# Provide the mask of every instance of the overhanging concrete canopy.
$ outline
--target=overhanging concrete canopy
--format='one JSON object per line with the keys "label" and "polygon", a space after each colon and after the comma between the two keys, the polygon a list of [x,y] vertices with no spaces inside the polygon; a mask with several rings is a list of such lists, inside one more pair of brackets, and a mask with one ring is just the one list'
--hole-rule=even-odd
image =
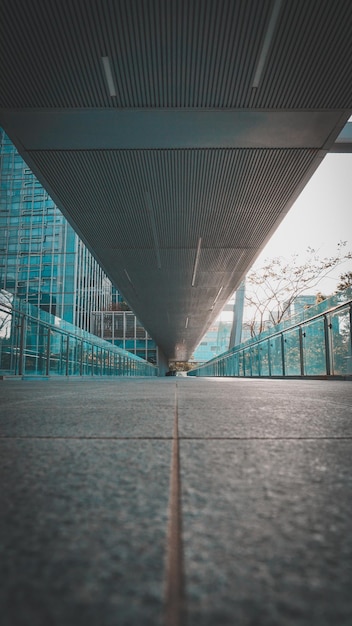
{"label": "overhanging concrete canopy", "polygon": [[352,4],[349,0],[324,1],[236,0],[75,0],[66,3],[61,0],[3,0],[0,33],[2,67],[0,90],[0,122],[24,158],[100,262],[168,358],[186,359],[225,303],[342,130],[352,111],[352,59],[351,50]]}

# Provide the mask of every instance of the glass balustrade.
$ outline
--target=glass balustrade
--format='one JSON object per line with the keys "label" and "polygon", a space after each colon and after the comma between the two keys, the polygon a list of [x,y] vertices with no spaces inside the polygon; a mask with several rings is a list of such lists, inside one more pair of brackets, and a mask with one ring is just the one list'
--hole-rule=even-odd
{"label": "glass balustrade", "polygon": [[190,371],[187,375],[194,376],[277,377],[317,376],[321,377],[336,376],[352,376],[352,287],[306,310],[302,314],[285,321],[204,364]]}
{"label": "glass balustrade", "polygon": [[158,374],[158,368],[146,361],[93,335],[14,297],[6,292],[0,290],[0,375],[39,376],[154,376]]}

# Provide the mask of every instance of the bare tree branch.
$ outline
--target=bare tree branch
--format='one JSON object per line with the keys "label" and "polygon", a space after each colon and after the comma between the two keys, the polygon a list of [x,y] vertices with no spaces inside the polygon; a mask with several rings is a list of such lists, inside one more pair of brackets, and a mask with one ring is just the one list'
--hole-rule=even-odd
{"label": "bare tree branch", "polygon": [[[337,251],[334,256],[320,258],[319,251],[311,247],[307,249],[306,260],[301,264],[297,254],[292,255],[289,259],[278,257],[271,259],[266,259],[263,266],[256,270],[250,271],[247,277],[246,309],[252,309],[252,317],[249,323],[252,336],[265,328],[266,320],[274,324],[280,323],[287,313],[296,299],[304,293],[308,288],[313,289],[332,271],[346,261],[352,259],[352,251],[344,251],[348,242],[340,241],[337,245]],[[352,272],[341,276],[341,285],[351,286],[352,281]]]}

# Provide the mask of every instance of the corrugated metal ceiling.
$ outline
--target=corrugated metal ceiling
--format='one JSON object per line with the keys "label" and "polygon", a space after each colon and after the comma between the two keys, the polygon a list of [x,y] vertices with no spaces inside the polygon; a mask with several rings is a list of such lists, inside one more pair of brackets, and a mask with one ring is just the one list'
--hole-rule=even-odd
{"label": "corrugated metal ceiling", "polygon": [[[108,272],[166,355],[172,358],[186,358],[232,292],[338,134],[352,110],[352,7],[350,0],[167,0],[3,0],[0,24],[1,79],[0,88],[0,121],[27,161]],[[125,129],[117,119],[104,117],[104,110],[135,111]],[[101,58],[108,56],[116,95],[111,98]],[[165,118],[165,111],[188,113],[188,126],[177,116]],[[156,111],[152,126],[147,129],[145,111]],[[232,115],[226,122],[215,113],[227,110]],[[204,131],[204,119],[209,125],[209,133]],[[208,118],[196,117],[209,110]]]}
{"label": "corrugated metal ceiling", "polygon": [[[352,71],[351,4],[348,0],[287,0],[283,2],[260,89],[254,95],[251,88],[258,58],[272,10],[273,0],[44,0],[3,0],[0,36],[4,69],[2,88],[2,102],[5,107],[182,107],[231,108],[349,108],[351,95],[348,82],[342,77]],[[112,100],[107,92],[101,61],[102,56],[110,57],[118,97]],[[14,75],[18,78],[15,89],[13,82]]]}

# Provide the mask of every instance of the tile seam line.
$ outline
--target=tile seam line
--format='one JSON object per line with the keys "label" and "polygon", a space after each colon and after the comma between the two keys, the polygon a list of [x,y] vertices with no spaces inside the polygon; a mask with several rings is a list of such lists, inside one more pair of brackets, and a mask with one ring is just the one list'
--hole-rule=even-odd
{"label": "tile seam line", "polygon": [[181,490],[180,467],[180,458],[178,424],[178,386],[176,382],[175,389],[175,398],[174,419],[172,453],[170,475],[170,483],[167,539],[165,573],[164,626],[183,626],[185,615],[184,588],[183,562],[182,531]]}
{"label": "tile seam line", "polygon": [[178,439],[185,441],[228,441],[296,441],[319,441],[352,440],[352,436],[333,436],[331,437],[327,436],[315,437],[279,437],[192,437],[182,436]]}
{"label": "tile seam line", "polygon": [[0,440],[43,440],[78,440],[87,441],[91,440],[112,441],[124,441],[128,440],[143,441],[143,440],[168,441],[173,440],[173,438],[168,436],[162,437],[155,437],[151,436],[141,437],[131,437],[127,436],[125,437],[93,436],[50,436],[6,436],[0,435]]}
{"label": "tile seam line", "polygon": [[[352,436],[324,437],[196,437],[178,436],[178,442],[183,441],[340,441],[352,441]],[[161,437],[110,437],[68,436],[12,436],[0,435],[0,440],[59,440],[63,441],[67,440],[98,441],[157,441],[174,441],[174,438],[169,436]]]}

